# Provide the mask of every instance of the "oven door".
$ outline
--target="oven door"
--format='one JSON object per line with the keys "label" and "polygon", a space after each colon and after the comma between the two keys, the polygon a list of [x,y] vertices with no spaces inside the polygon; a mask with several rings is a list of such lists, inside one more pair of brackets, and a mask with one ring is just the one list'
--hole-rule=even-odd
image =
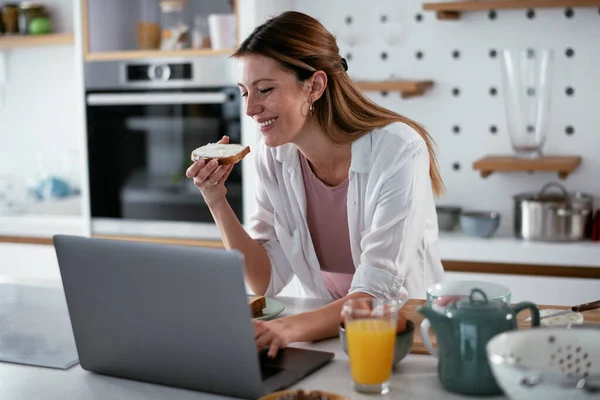
{"label": "oven door", "polygon": [[[197,147],[220,140],[226,134],[232,142],[240,142],[240,91],[234,87],[221,88],[123,91],[90,91],[86,93],[88,153],[92,230],[96,234],[110,234],[199,237],[207,234],[218,237],[212,216],[199,191],[185,175],[185,171],[191,164],[191,152]],[[242,211],[241,162],[235,166],[226,182],[228,200],[239,219],[243,220]]]}

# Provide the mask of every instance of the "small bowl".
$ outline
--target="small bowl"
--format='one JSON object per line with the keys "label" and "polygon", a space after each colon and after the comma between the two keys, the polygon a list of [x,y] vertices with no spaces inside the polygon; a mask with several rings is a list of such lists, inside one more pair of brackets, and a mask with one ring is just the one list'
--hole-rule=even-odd
{"label": "small bowl", "polygon": [[540,325],[546,327],[560,326],[573,325],[580,325],[584,323],[584,318],[582,314],[578,312],[575,312],[564,315],[541,319],[545,316],[559,311],[564,311],[561,309],[542,309],[544,310],[539,310],[540,314]]}
{"label": "small bowl", "polygon": [[462,209],[456,206],[437,206],[436,209],[438,225],[439,230],[444,231],[452,231],[458,226]]}
{"label": "small bowl", "polygon": [[[486,346],[486,352],[490,367],[498,384],[511,400],[581,399],[598,399],[598,393],[593,393],[593,387],[600,391],[600,385],[591,376],[600,376],[600,328],[564,328],[554,327],[549,328],[525,329],[505,332],[493,337]],[[593,379],[586,382],[587,376]],[[577,388],[578,384],[584,387]]]}
{"label": "small bowl", "polygon": [[[397,364],[410,353],[412,346],[414,334],[414,323],[407,319],[407,329],[397,332],[396,337],[395,346],[395,350],[393,362],[393,367]],[[340,324],[339,330],[339,334],[342,347],[345,353],[348,354],[347,349],[347,345],[346,334],[344,326]]]}
{"label": "small bowl", "polygon": [[489,238],[495,233],[499,226],[500,222],[500,215],[498,212],[480,211],[470,211],[466,212],[462,212],[460,218],[460,223],[462,231],[469,236],[484,238]]}
{"label": "small bowl", "polygon": [[507,287],[496,283],[485,281],[461,280],[451,280],[437,283],[428,287],[426,291],[426,298],[429,306],[439,308],[439,312],[444,310],[448,303],[443,299],[447,299],[450,302],[469,296],[473,288],[481,289],[486,294],[488,301],[495,300],[500,300],[508,304],[511,302],[511,290]]}

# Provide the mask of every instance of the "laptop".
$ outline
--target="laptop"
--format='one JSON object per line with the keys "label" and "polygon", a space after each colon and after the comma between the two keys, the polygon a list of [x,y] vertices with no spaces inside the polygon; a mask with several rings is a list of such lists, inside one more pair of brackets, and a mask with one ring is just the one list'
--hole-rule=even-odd
{"label": "laptop", "polygon": [[240,252],[219,249],[60,235],[55,235],[54,244],[81,367],[89,372],[239,398],[255,399],[274,391],[285,389],[329,363],[334,357],[333,353],[289,347],[281,350],[275,359],[266,357],[266,350],[258,351],[255,344],[252,317],[243,278],[243,258]]}

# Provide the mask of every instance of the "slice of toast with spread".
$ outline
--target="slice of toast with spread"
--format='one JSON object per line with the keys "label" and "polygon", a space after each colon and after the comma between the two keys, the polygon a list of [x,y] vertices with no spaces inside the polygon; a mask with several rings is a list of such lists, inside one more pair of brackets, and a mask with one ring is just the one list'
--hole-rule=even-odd
{"label": "slice of toast with spread", "polygon": [[265,307],[266,309],[266,299],[264,296],[260,296],[248,295],[248,302],[252,312],[252,317],[254,318],[258,317],[263,316],[263,311]]}
{"label": "slice of toast with spread", "polygon": [[226,165],[235,164],[241,161],[250,152],[250,148],[251,147],[239,144],[210,143],[194,150],[191,155],[191,160],[194,161],[201,159],[207,160],[214,159],[218,161],[219,165]]}

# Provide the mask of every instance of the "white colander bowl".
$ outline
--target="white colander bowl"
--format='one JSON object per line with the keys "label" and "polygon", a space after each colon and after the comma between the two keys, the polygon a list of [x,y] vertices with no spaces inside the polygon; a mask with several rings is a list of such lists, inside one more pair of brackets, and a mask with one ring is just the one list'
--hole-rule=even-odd
{"label": "white colander bowl", "polygon": [[509,398],[514,400],[559,399],[600,399],[600,326],[579,325],[566,327],[545,327],[510,331],[495,336],[488,343],[486,349],[490,366],[498,384]]}

